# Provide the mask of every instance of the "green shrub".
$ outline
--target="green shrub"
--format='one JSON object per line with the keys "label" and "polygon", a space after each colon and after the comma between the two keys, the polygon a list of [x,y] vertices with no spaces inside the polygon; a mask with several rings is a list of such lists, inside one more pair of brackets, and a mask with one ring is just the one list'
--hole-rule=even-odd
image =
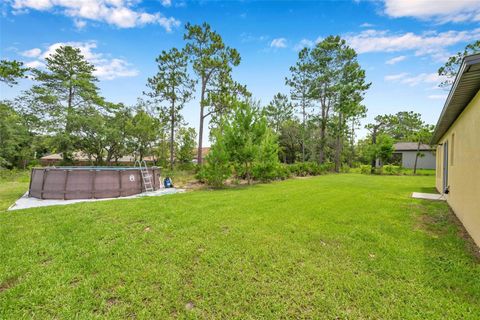
{"label": "green shrub", "polygon": [[34,159],[34,160],[29,161],[28,166],[29,169],[36,167],[40,167],[41,165],[40,161],[38,159]]}
{"label": "green shrub", "polygon": [[186,171],[188,170],[189,171],[196,170],[195,164],[191,163],[178,163],[175,167],[175,169]]}
{"label": "green shrub", "polygon": [[271,181],[277,179],[279,173],[280,163],[278,159],[278,151],[279,149],[276,136],[274,134],[271,130],[267,129],[265,133],[262,138],[259,149],[258,153],[255,158],[252,173],[255,180],[267,181]]}
{"label": "green shrub", "polygon": [[28,170],[12,169],[0,169],[0,181],[9,182],[15,181],[22,182],[28,182],[30,178],[30,171]]}
{"label": "green shrub", "polygon": [[205,164],[199,171],[196,175],[196,179],[203,183],[206,183],[211,186],[215,187],[219,187],[223,186],[225,182],[231,175],[232,171],[228,163],[222,163],[214,161]]}
{"label": "green shrub", "polygon": [[280,165],[278,164],[273,163],[269,162],[256,162],[253,167],[253,179],[255,180],[259,180],[265,182],[275,180],[279,178],[279,171]]}
{"label": "green shrub", "polygon": [[350,168],[350,173],[354,173],[359,174],[361,173],[361,168],[359,167],[352,167],[354,168]]}
{"label": "green shrub", "polygon": [[373,168],[369,165],[360,165],[360,173],[363,174],[371,174],[371,168]]}
{"label": "green shrub", "polygon": [[296,176],[302,177],[307,175],[308,173],[306,169],[306,163],[293,163],[295,164],[288,165],[288,170],[291,175]]}
{"label": "green shrub", "polygon": [[332,162],[327,162],[323,164],[322,163],[321,168],[322,174],[325,174],[327,172],[333,172],[335,167],[335,164]]}
{"label": "green shrub", "polygon": [[392,165],[384,165],[383,168],[383,174],[390,175],[397,175],[401,173],[401,169],[400,166]]}
{"label": "green shrub", "polygon": [[291,177],[291,174],[288,165],[283,164],[279,164],[281,165],[277,168],[277,178],[282,180],[287,179]]}
{"label": "green shrub", "polygon": [[314,162],[307,162],[306,165],[306,171],[307,175],[311,175],[313,176],[320,175],[324,173],[325,169],[323,166],[318,164]]}
{"label": "green shrub", "polygon": [[302,162],[304,163],[298,162],[300,163],[295,163],[287,166],[290,175],[301,177],[308,176],[312,176],[324,174],[329,171],[332,171],[333,167],[333,163],[326,163],[321,165],[315,162]]}
{"label": "green shrub", "polygon": [[225,181],[230,177],[232,173],[228,152],[227,152],[223,138],[220,134],[216,133],[216,142],[212,146],[208,154],[205,159],[205,163],[195,177],[200,181],[215,187],[219,187],[224,185]]}

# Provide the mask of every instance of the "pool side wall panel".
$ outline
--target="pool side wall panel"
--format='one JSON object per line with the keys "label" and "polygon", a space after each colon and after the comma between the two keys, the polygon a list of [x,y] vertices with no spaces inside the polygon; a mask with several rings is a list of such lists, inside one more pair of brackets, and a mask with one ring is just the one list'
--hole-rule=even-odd
{"label": "pool side wall panel", "polygon": [[[78,199],[101,198],[111,198],[135,195],[145,191],[140,170],[136,169],[111,169],[73,168],[32,168],[29,196],[42,199],[63,199],[67,200]],[[148,170],[153,177],[152,181],[155,191],[160,188],[159,168],[149,168]]]}

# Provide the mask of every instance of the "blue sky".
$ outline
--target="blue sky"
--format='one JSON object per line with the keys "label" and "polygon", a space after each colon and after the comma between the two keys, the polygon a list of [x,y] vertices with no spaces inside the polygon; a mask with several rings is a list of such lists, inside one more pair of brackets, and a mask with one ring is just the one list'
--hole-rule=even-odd
{"label": "blue sky", "polygon": [[[420,112],[426,122],[434,124],[443,106],[447,91],[436,88],[440,80],[435,72],[448,56],[464,48],[466,44],[480,38],[480,1],[472,0],[441,1],[431,0],[404,1],[400,0],[354,1],[250,1],[102,0],[8,0],[1,3],[0,54],[1,58],[22,60],[28,65],[41,68],[45,57],[62,43],[69,43],[81,48],[84,54],[97,68],[102,93],[109,101],[133,104],[146,88],[146,79],[156,73],[155,58],[161,51],[174,47],[183,47],[184,24],[207,22],[220,34],[228,45],[237,49],[243,58],[241,64],[234,72],[234,78],[248,87],[255,97],[265,104],[278,92],[289,93],[284,81],[291,65],[295,63],[299,47],[312,46],[318,40],[331,34],[342,35],[359,54],[359,60],[372,84],[364,102],[368,109],[368,116],[364,123],[372,120],[376,115],[406,110]],[[184,115],[191,126],[198,127],[198,99],[185,106]],[[1,85],[1,98],[12,98],[31,85],[30,80],[23,80],[19,86],[11,88]],[[366,135],[362,129],[359,136]]]}

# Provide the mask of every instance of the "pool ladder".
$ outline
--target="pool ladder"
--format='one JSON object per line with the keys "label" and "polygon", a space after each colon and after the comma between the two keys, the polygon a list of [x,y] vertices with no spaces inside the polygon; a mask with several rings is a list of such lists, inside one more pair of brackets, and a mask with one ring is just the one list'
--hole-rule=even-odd
{"label": "pool ladder", "polygon": [[153,192],[154,188],[152,179],[152,175],[148,172],[148,168],[146,163],[145,160],[136,160],[134,166],[137,167],[137,164],[140,170],[144,187],[146,192]]}

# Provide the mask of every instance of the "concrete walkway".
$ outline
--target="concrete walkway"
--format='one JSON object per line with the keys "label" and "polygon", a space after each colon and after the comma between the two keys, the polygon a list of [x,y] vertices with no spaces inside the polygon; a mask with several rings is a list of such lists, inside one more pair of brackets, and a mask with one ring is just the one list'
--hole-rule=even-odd
{"label": "concrete walkway", "polygon": [[111,200],[122,199],[127,199],[138,198],[148,196],[161,196],[169,194],[180,193],[186,192],[184,189],[168,188],[166,189],[161,189],[156,191],[138,194],[126,197],[109,198],[97,199],[87,199],[65,200],[54,200],[40,199],[32,197],[28,197],[28,192],[26,193],[11,206],[8,209],[8,211],[13,210],[25,209],[29,208],[49,206],[60,205],[65,205],[77,203],[82,202],[90,202]]}
{"label": "concrete walkway", "polygon": [[412,198],[429,200],[444,201],[446,201],[444,195],[440,194],[422,193],[417,192],[413,192],[412,194]]}

